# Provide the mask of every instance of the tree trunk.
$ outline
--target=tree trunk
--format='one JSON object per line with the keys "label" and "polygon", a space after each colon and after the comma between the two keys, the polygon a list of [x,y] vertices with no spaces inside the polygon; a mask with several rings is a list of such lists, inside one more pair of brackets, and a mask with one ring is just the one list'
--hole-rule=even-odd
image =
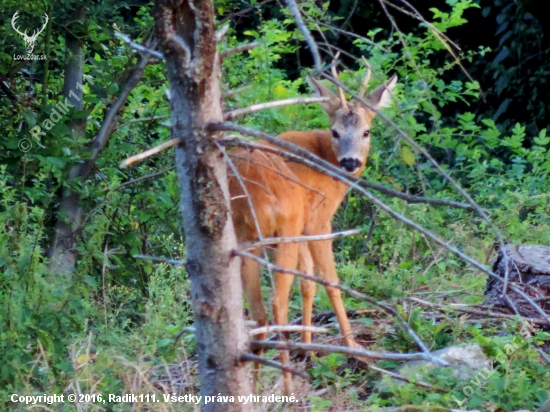
{"label": "tree trunk", "polygon": [[[50,259],[49,270],[52,275],[64,274],[68,279],[76,261],[76,253],[74,249],[75,239],[75,229],[79,227],[82,217],[82,208],[79,203],[80,195],[69,187],[64,187],[55,229],[55,238],[48,252],[48,256]],[[63,95],[74,107],[77,112],[83,109],[83,92],[82,87],[77,87],[78,84],[82,85],[84,51],[82,41],[70,35],[67,39],[67,47],[70,53],[64,71],[64,80]],[[71,129],[74,139],[79,139],[84,135],[86,124],[86,119],[72,119],[71,124]],[[71,167],[68,183],[73,182],[78,173],[79,165]],[[80,10],[77,14],[81,14]]]}
{"label": "tree trunk", "polygon": [[181,141],[176,147],[176,162],[180,192],[180,206],[184,224],[187,253],[187,270],[191,278],[191,295],[194,313],[202,395],[215,397],[219,394],[234,397],[234,403],[209,403],[204,406],[204,411],[238,411],[251,410],[253,405],[237,403],[237,396],[249,396],[252,392],[250,365],[238,360],[248,348],[248,338],[243,318],[242,287],[240,276],[240,260],[230,254],[237,244],[231,217],[225,164],[223,154],[215,143],[216,133],[208,132],[205,126],[209,123],[223,121],[220,86],[220,59],[216,50],[216,33],[213,2],[209,0],[184,0],[180,2],[157,0],[155,14],[157,36],[166,59],[167,73],[171,89],[171,109],[172,137]]}

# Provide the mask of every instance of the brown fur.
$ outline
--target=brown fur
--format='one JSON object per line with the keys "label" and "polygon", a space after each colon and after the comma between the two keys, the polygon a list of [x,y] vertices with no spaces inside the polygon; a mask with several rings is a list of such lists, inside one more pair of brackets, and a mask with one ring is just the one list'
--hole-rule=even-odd
{"label": "brown fur", "polygon": [[[234,222],[239,243],[259,239],[258,230],[249,206],[251,200],[262,237],[293,237],[307,235],[329,234],[332,230],[331,221],[348,188],[345,184],[300,164],[288,162],[278,156],[257,151],[249,152],[242,148],[229,153],[237,167],[249,196],[249,200],[240,181],[232,175],[229,180]],[[339,139],[332,138],[332,131],[294,131],[281,134],[279,138],[296,144],[334,165],[340,165],[341,157],[351,156],[361,162],[361,166],[352,173],[358,177],[364,168],[370,147],[370,135],[364,138],[364,131],[369,130],[374,113],[358,105],[348,105],[344,108],[336,95],[315,80],[309,79],[318,95],[330,97],[330,101],[321,104],[331,119],[331,129],[339,134]],[[332,282],[338,282],[332,249],[332,240],[279,244],[274,250],[274,265],[287,269],[297,269],[311,275],[316,271],[319,277]],[[242,264],[242,279],[251,317],[261,326],[268,324],[260,289],[259,264],[250,258],[244,258]],[[274,272],[273,306],[274,322],[279,325],[287,324],[289,295],[293,279],[291,274]],[[326,288],[338,320],[345,344],[349,347],[356,347],[339,289]],[[316,287],[315,283],[301,280],[301,289],[303,304],[303,325],[311,325],[312,307]],[[389,94],[396,83],[394,77],[366,98],[376,107],[387,106]],[[290,373],[285,372],[285,390],[288,394],[291,390]],[[302,342],[311,343],[311,332],[302,332]],[[281,351],[281,362],[288,363],[288,352]],[[259,248],[252,253],[261,254]],[[265,334],[257,338],[265,339]]]}

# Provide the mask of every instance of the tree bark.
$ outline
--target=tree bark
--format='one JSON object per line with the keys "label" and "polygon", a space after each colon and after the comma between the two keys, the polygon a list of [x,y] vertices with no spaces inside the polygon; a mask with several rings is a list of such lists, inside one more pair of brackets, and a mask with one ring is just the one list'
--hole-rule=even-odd
{"label": "tree bark", "polygon": [[[79,203],[79,194],[68,187],[64,187],[55,229],[55,237],[47,254],[50,259],[49,268],[50,273],[55,275],[63,274],[69,279],[71,271],[75,266],[77,254],[73,248],[75,241],[75,230],[80,224],[82,217],[82,208]],[[67,39],[67,47],[70,53],[64,70],[64,80],[63,95],[74,107],[76,111],[81,111],[83,107],[83,92],[82,87],[76,87],[82,84],[84,52],[82,40],[70,35]],[[71,119],[71,131],[74,139],[79,139],[84,135],[86,124],[86,119]],[[78,165],[71,167],[68,182],[72,182],[78,174]],[[82,11],[76,12],[79,16]]]}
{"label": "tree bark", "polygon": [[194,312],[201,387],[201,396],[234,396],[234,403],[209,403],[203,406],[205,411],[247,411],[253,409],[250,403],[243,405],[237,401],[237,396],[249,396],[252,392],[250,364],[239,361],[240,356],[248,350],[248,338],[243,318],[242,287],[240,276],[240,259],[233,257],[231,251],[238,248],[231,216],[225,164],[223,155],[215,142],[217,132],[211,132],[206,127],[209,123],[223,121],[220,85],[220,59],[216,50],[216,32],[213,1],[209,0],[185,0],[181,1],[157,0],[155,12],[156,29],[161,49],[166,59],[167,73],[171,89],[171,109],[172,137],[179,140],[176,150],[176,162],[180,192],[180,206],[184,224],[187,253],[187,270],[191,278],[191,296]]}

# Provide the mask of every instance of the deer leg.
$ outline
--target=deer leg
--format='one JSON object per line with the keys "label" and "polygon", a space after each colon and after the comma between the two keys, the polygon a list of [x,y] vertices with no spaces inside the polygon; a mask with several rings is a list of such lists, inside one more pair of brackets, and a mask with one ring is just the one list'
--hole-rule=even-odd
{"label": "deer leg", "polygon": [[[302,326],[311,326],[312,320],[313,301],[316,293],[316,283],[302,278],[300,282],[301,287],[302,303]],[[313,261],[307,243],[301,243],[299,247],[298,270],[310,276],[313,276]],[[301,341],[304,343],[311,343],[312,337],[311,332],[303,331],[301,335]]]}
{"label": "deer leg", "polygon": [[[314,263],[320,277],[326,280],[334,283],[338,283],[338,278],[334,261],[331,239],[326,241],[320,241],[310,242],[309,246]],[[332,287],[325,287],[338,321],[343,339],[344,344],[351,348],[357,348],[358,346],[353,338],[351,326],[343,303],[340,290]]]}
{"label": "deer leg", "polygon": [[[287,273],[275,272],[274,279],[273,312],[276,325],[286,325],[288,322],[288,310],[289,296],[294,276]],[[297,266],[298,254],[298,245],[294,243],[279,244],[275,252],[275,263],[278,267],[295,270]],[[285,393],[288,397],[292,392],[292,377],[290,372],[283,372]],[[280,351],[280,360],[284,365],[289,363],[289,351]],[[284,332],[283,335],[286,341],[289,337],[288,332]]]}
{"label": "deer leg", "polygon": [[[249,307],[249,315],[257,323],[257,327],[262,327],[267,325],[267,318],[262,298],[260,283],[260,268],[259,263],[252,259],[244,257],[242,261],[242,265],[241,274],[245,297]],[[260,364],[254,363],[253,373],[255,383],[257,381],[260,368]],[[267,335],[266,332],[253,337],[253,339],[261,340],[265,340]],[[263,349],[256,349],[253,353],[261,357]],[[252,253],[259,254],[259,249],[255,249]]]}

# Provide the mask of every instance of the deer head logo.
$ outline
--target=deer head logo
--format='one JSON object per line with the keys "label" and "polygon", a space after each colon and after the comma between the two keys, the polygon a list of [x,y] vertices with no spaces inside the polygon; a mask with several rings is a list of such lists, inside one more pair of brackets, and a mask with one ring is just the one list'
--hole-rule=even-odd
{"label": "deer head logo", "polygon": [[44,12],[44,22],[42,27],[39,31],[35,30],[31,36],[27,35],[26,29],[24,33],[19,30],[16,26],[16,21],[18,17],[18,11],[12,16],[12,26],[15,31],[22,36],[29,54],[32,53],[35,45],[35,43],[38,37],[43,31],[45,29],[49,19],[48,15]]}

